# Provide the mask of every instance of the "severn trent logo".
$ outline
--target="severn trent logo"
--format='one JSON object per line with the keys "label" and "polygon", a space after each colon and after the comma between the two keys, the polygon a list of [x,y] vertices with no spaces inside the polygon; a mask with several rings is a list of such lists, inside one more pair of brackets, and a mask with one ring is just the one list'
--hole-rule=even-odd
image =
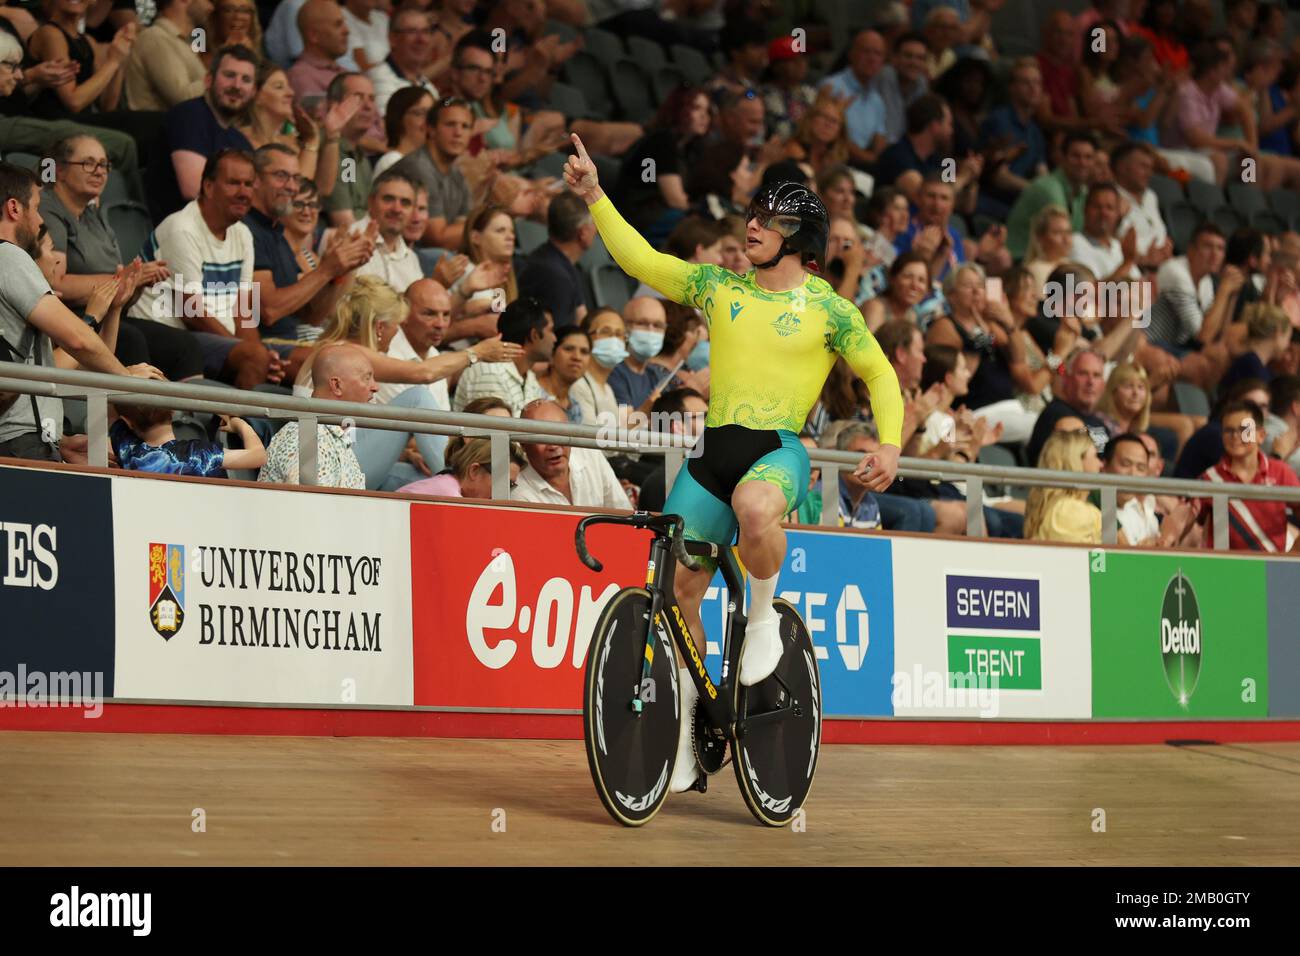
{"label": "severn trent logo", "polygon": [[1198,681],[1201,662],[1202,625],[1197,600],[1191,583],[1180,570],[1168,583],[1163,599],[1160,627],[1160,645],[1165,676],[1172,693],[1181,705],[1186,706],[1195,690]]}

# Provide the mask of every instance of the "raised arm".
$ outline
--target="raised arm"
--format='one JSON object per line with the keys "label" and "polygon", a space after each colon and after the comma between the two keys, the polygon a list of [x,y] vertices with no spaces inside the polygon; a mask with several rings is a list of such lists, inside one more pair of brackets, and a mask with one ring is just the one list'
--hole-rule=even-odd
{"label": "raised arm", "polygon": [[668,255],[655,251],[645,239],[625,221],[599,186],[596,169],[579,137],[575,134],[571,136],[578,155],[568,158],[564,171],[566,184],[588,204],[594,221],[607,248],[617,264],[628,274],[652,287],[669,299],[680,304],[695,304],[689,291],[692,281],[703,268]]}

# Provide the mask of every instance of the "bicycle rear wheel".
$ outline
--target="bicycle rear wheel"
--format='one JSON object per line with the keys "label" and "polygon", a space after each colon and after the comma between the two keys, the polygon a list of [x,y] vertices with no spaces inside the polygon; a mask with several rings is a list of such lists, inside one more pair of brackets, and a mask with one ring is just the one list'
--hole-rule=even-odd
{"label": "bicycle rear wheel", "polygon": [[[643,682],[651,597],[644,588],[627,588],[617,593],[601,612],[588,652],[583,714],[586,749],[591,773],[600,799],[611,816],[625,826],[641,826],[654,817],[666,797],[677,753],[679,728],[678,675],[675,652],[665,628],[658,627],[652,645],[651,683]],[[640,701],[640,711],[633,709],[636,700]]]}
{"label": "bicycle rear wheel", "polygon": [[[813,644],[800,615],[788,602],[779,599],[773,602],[780,619],[780,635],[786,650],[773,676],[749,688],[735,681],[737,722],[750,722],[744,733],[733,745],[735,772],[746,803],[758,822],[775,827],[784,826],[804,804],[811,789],[819,754],[822,717],[820,681]],[[782,716],[753,723],[754,717],[780,710]]]}

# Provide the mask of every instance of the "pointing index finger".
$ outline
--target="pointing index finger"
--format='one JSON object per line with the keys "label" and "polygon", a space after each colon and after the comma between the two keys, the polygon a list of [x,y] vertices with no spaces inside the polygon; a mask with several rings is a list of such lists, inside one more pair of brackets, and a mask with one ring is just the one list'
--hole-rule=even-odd
{"label": "pointing index finger", "polygon": [[579,159],[585,162],[590,162],[590,158],[580,137],[575,132],[571,137],[577,151]]}

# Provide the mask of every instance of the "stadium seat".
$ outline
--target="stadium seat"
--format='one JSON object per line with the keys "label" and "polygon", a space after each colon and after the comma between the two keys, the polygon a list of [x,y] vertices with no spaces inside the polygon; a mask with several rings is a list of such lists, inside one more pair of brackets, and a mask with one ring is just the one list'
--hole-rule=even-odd
{"label": "stadium seat", "polygon": [[667,54],[659,43],[644,37],[630,35],[627,41],[628,58],[639,65],[647,74],[653,74],[658,68],[667,64]]}
{"label": "stadium seat", "polygon": [[1295,229],[1300,223],[1300,195],[1285,188],[1281,188],[1268,191],[1268,204],[1273,213],[1287,222],[1289,228]]}
{"label": "stadium seat", "polygon": [[563,64],[561,74],[565,83],[579,90],[596,118],[601,119],[609,118],[613,109],[613,103],[610,95],[606,71],[601,62],[591,54],[579,50]]}
{"label": "stadium seat", "polygon": [[671,65],[664,65],[654,71],[652,78],[652,85],[655,98],[661,103],[665,100],[672,91],[678,87],[690,85],[687,77],[678,67]]}
{"label": "stadium seat", "polygon": [[1169,233],[1173,240],[1176,254],[1184,254],[1190,242],[1192,234],[1204,217],[1200,212],[1185,201],[1176,204],[1166,211],[1165,217]]}
{"label": "stadium seat", "polygon": [[599,181],[612,186],[618,177],[621,166],[621,161],[614,157],[596,154],[591,156],[592,161],[596,165]]}
{"label": "stadium seat", "polygon": [[521,217],[516,219],[514,223],[516,240],[516,249],[519,254],[527,255],[548,241],[547,228],[541,224]]}
{"label": "stadium seat", "polygon": [[40,157],[27,153],[14,151],[16,152],[3,152],[3,158],[5,162],[24,167],[33,171],[37,171],[40,164]]}
{"label": "stadium seat", "polygon": [[613,63],[610,76],[613,92],[624,119],[638,123],[645,123],[654,116],[655,109],[649,84],[646,75],[637,64],[626,60]]}
{"label": "stadium seat", "polygon": [[628,56],[622,41],[616,34],[597,27],[590,27],[584,31],[584,49],[602,63],[608,66]]}
{"label": "stadium seat", "polygon": [[613,265],[614,262],[601,238],[598,233],[592,244],[580,258],[578,264],[580,270],[589,273],[594,271],[597,267],[605,265]]}
{"label": "stadium seat", "polygon": [[1211,214],[1210,218],[1228,237],[1247,224],[1247,220],[1231,207],[1225,205],[1214,210]]}
{"label": "stadium seat", "polygon": [[676,44],[671,47],[670,51],[673,63],[687,78],[692,85],[701,85],[713,75],[714,71],[707,59],[701,52],[692,47],[680,44]]}
{"label": "stadium seat", "polygon": [[105,188],[100,198],[101,207],[106,208],[124,202],[132,201],[136,198],[130,195],[125,180],[119,172],[110,171],[107,178]]}
{"label": "stadium seat", "polygon": [[1175,381],[1173,385],[1175,400],[1179,412],[1186,415],[1209,416],[1211,411],[1211,405],[1208,397],[1204,390],[1193,384],[1187,382]]}
{"label": "stadium seat", "polygon": [[146,207],[141,204],[133,202],[121,202],[106,208],[106,212],[110,227],[116,236],[123,258],[128,261],[141,254],[143,248],[153,231],[153,222]]}
{"label": "stadium seat", "polygon": [[1250,222],[1258,212],[1267,211],[1268,207],[1268,202],[1264,192],[1260,187],[1254,184],[1232,182],[1226,188],[1229,204],[1240,216],[1245,221]]}
{"label": "stadium seat", "polygon": [[1217,209],[1227,204],[1223,189],[1217,185],[1192,178],[1187,184],[1188,202],[1205,216],[1209,216]]}
{"label": "stadium seat", "polygon": [[562,177],[564,167],[570,153],[557,151],[545,155],[531,165],[531,175],[535,177]]}
{"label": "stadium seat", "polygon": [[562,43],[566,43],[575,39],[578,35],[578,31],[572,26],[561,21],[552,19],[548,19],[545,23],[542,31],[543,35],[557,35]]}
{"label": "stadium seat", "polygon": [[1249,221],[1251,227],[1267,234],[1279,234],[1288,230],[1288,223],[1269,209],[1263,209],[1252,215]]}
{"label": "stadium seat", "polygon": [[1038,7],[1038,0],[1008,0],[993,16],[990,30],[992,37],[1001,56],[1011,58],[1037,54],[1040,43],[1040,25]]}
{"label": "stadium seat", "polygon": [[608,307],[621,310],[630,298],[634,287],[631,280],[614,264],[597,266],[589,275],[595,304],[598,308]]}
{"label": "stadium seat", "polygon": [[1167,210],[1178,202],[1185,201],[1185,194],[1181,184],[1177,180],[1157,174],[1153,174],[1150,181],[1150,187],[1156,194],[1162,211]]}
{"label": "stadium seat", "polygon": [[568,119],[585,119],[591,117],[591,111],[586,98],[581,89],[560,81],[553,81],[548,98],[549,105],[555,110],[563,114]]}

